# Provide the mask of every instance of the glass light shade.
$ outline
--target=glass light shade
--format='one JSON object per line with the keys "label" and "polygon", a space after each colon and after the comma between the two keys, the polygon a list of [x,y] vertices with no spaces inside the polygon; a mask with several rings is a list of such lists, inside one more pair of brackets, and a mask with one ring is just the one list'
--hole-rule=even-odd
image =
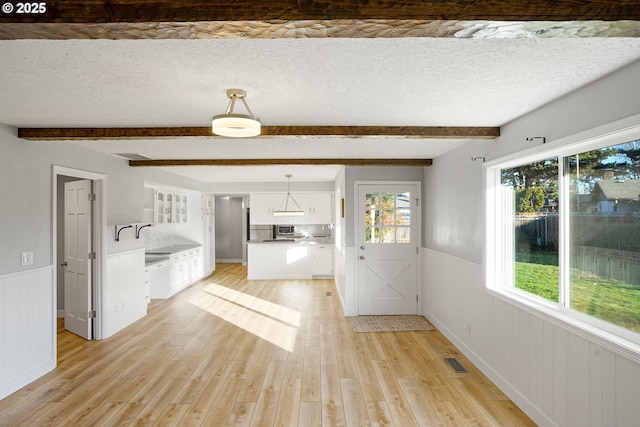
{"label": "glass light shade", "polygon": [[260,135],[261,131],[261,124],[259,120],[249,115],[233,114],[223,114],[212,117],[212,130],[214,134],[227,137],[252,137]]}

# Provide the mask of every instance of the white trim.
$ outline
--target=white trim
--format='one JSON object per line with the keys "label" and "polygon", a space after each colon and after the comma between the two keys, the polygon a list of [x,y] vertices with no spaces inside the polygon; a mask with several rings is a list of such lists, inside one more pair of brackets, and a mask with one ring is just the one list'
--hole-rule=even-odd
{"label": "white trim", "polygon": [[[582,152],[637,140],[640,136],[640,114],[588,130],[527,150],[498,158],[485,163],[485,192],[486,196],[485,215],[486,235],[496,237],[485,241],[485,291],[492,296],[516,306],[549,322],[562,327],[601,346],[636,362],[640,363],[640,337],[637,333],[576,311],[563,307],[563,300],[568,296],[563,294],[565,277],[561,277],[559,301],[557,304],[515,289],[509,289],[498,282],[504,279],[498,269],[498,263],[505,263],[505,255],[501,245],[503,241],[503,231],[499,224],[501,220],[500,208],[501,202],[498,190],[500,179],[500,170],[557,156],[559,160],[559,187],[565,186],[566,194],[566,178],[562,172],[563,165],[560,158]],[[561,237],[559,258],[560,272],[564,271],[568,263],[566,245],[568,241],[568,228],[561,214],[559,233]],[[565,207],[568,196],[564,194]]]}
{"label": "white trim", "polygon": [[[57,177],[61,175],[92,180],[94,185],[93,191],[96,195],[96,203],[93,210],[93,244],[96,254],[96,259],[94,263],[94,303],[96,310],[96,317],[94,321],[94,339],[103,339],[104,333],[105,294],[104,283],[106,283],[106,256],[107,252],[106,239],[107,226],[106,222],[107,194],[107,176],[104,174],[61,166],[53,165],[52,194],[52,259],[55,265],[57,258]],[[57,295],[53,300],[54,308],[53,312],[57,317]],[[57,291],[57,274],[53,274],[53,286]],[[57,333],[54,320],[54,329],[52,333],[57,344]]]}
{"label": "white trim", "polygon": [[461,340],[455,334],[436,318],[430,315],[424,314],[428,321],[457,348],[485,375],[522,410],[539,425],[548,426],[558,426],[547,415],[544,411],[535,405],[524,395],[491,366]]}
{"label": "white trim", "polygon": [[484,163],[484,168],[493,168],[500,164],[503,169],[532,161],[539,160],[542,155],[546,157],[552,157],[556,155],[562,155],[574,154],[575,149],[588,150],[592,147],[598,146],[606,142],[610,145],[627,142],[638,139],[638,129],[640,126],[640,113],[632,116],[603,125],[562,138],[532,147],[532,148],[520,151],[489,160]]}
{"label": "white trim", "polygon": [[23,275],[27,273],[31,274],[32,273],[36,273],[48,270],[50,270],[54,271],[53,265],[46,265],[48,266],[38,267],[38,268],[22,270],[15,272],[3,274],[0,274],[0,280],[8,279],[14,277]]}

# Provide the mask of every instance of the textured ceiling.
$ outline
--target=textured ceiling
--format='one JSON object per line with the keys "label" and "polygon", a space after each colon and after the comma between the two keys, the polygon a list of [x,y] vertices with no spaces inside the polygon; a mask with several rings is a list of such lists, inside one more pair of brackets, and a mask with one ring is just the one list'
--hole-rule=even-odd
{"label": "textured ceiling", "polygon": [[[249,105],[265,125],[500,126],[640,58],[640,38],[515,38],[456,39],[409,38],[372,39],[134,40],[30,40],[0,41],[0,123],[21,127],[105,127],[208,126],[212,115],[222,113],[226,107],[226,88],[245,88]],[[388,157],[433,158],[467,141],[441,140],[320,140],[193,140],[106,141],[73,142],[78,145],[108,153],[118,152],[137,153],[156,159],[167,158]],[[199,168],[167,169],[210,181],[241,180],[231,168],[212,174],[195,173]],[[253,177],[244,169],[242,180],[260,181],[259,168]]]}

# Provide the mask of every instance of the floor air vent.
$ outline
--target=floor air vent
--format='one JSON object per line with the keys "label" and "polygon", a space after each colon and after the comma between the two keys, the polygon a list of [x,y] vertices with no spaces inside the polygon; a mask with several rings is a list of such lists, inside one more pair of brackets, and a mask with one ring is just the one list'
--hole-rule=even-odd
{"label": "floor air vent", "polygon": [[332,293],[329,291],[328,290],[325,294],[325,296],[332,296]]}
{"label": "floor air vent", "polygon": [[466,373],[468,372],[460,363],[456,358],[445,358],[445,361],[453,368],[455,372],[460,373]]}

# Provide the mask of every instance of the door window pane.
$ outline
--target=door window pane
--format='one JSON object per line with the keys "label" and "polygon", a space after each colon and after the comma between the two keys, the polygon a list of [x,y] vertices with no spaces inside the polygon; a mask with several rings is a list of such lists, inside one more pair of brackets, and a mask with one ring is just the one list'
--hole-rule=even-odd
{"label": "door window pane", "polygon": [[411,213],[410,192],[393,193],[389,192],[381,193],[367,193],[365,197],[365,242],[370,243],[410,243],[410,217]]}
{"label": "door window pane", "polygon": [[581,153],[567,158],[566,162],[570,180],[570,241],[569,304],[570,308],[640,333],[640,140],[627,143]]}
{"label": "door window pane", "polygon": [[396,225],[401,226],[406,226],[410,225],[410,210],[408,209],[398,209],[396,212]]}
{"label": "door window pane", "polygon": [[510,256],[513,272],[513,286],[517,288],[551,301],[559,302],[559,264],[558,249],[559,245],[558,190],[558,158],[550,159],[501,170],[503,192],[505,196],[506,228],[506,235],[510,237],[512,247]]}
{"label": "door window pane", "polygon": [[397,194],[396,204],[396,208],[400,209],[401,208],[410,208],[410,193],[401,193]]}

